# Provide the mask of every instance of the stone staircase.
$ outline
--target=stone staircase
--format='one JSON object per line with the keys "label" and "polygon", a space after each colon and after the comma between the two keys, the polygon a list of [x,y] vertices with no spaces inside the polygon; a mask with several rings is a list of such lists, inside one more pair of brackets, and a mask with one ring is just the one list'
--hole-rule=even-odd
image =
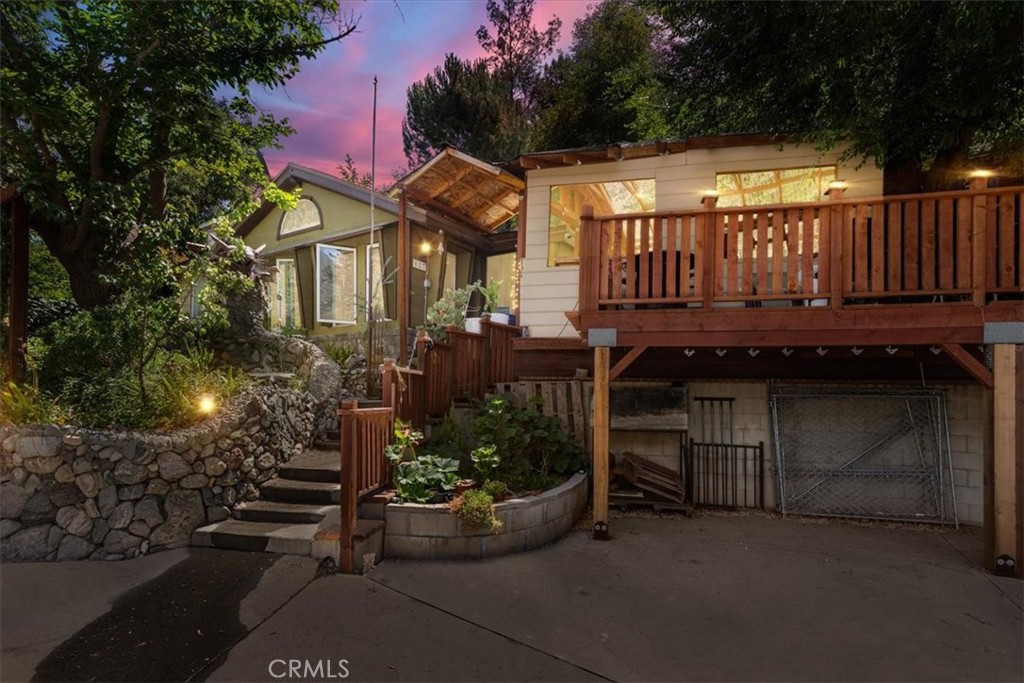
{"label": "stone staircase", "polygon": [[[340,507],[340,467],[338,434],[333,433],[279,469],[278,476],[260,485],[260,500],[237,505],[232,518],[196,529],[191,536],[191,546],[309,556],[319,559],[331,557],[337,561],[339,553]],[[383,558],[384,500],[375,497],[360,506],[360,518],[356,526],[355,555],[358,570],[368,555],[372,554],[374,564]]]}

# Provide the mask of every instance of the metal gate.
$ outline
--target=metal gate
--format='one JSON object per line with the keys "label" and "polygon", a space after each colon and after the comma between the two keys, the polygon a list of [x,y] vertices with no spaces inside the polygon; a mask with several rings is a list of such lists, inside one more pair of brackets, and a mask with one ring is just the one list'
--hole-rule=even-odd
{"label": "metal gate", "polygon": [[944,394],[936,390],[852,390],[789,388],[772,391],[771,402],[776,445],[777,497],[781,513],[947,523],[957,522]]}

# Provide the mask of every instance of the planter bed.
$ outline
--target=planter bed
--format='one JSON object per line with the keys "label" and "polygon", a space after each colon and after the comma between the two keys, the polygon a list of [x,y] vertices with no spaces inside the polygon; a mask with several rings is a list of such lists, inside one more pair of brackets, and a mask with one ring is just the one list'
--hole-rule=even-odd
{"label": "planter bed", "polygon": [[479,559],[535,549],[553,542],[569,532],[586,504],[588,494],[587,475],[576,473],[561,485],[535,496],[516,498],[495,504],[495,512],[503,524],[502,532],[494,534],[487,530],[464,529],[459,519],[451,513],[447,504],[388,504],[385,509],[385,557],[409,559]]}

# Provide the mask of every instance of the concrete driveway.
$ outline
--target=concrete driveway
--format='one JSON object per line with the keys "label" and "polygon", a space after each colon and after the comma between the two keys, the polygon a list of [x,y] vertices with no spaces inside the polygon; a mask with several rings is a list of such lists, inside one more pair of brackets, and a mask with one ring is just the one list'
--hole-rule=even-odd
{"label": "concrete driveway", "polygon": [[1022,677],[1022,582],[988,576],[977,567],[980,539],[978,531],[892,528],[747,515],[707,515],[694,518],[612,517],[613,541],[601,544],[582,531],[540,551],[480,562],[386,562],[366,577],[332,575],[316,579],[311,560],[213,550],[174,551],[129,562],[2,565],[0,680],[200,680],[223,681],[334,680],[369,681],[653,680],[788,681],[1020,681]]}
{"label": "concrete driveway", "polygon": [[315,582],[232,650],[208,680],[273,680],[267,669],[273,658],[315,662],[345,659],[350,680],[510,680],[763,681],[1020,681],[1022,677],[1022,583],[984,575],[972,560],[980,555],[978,531],[892,528],[758,516],[711,515],[694,518],[613,518],[613,541],[602,544],[579,532],[544,550],[482,562],[386,562],[365,578],[333,576]]}

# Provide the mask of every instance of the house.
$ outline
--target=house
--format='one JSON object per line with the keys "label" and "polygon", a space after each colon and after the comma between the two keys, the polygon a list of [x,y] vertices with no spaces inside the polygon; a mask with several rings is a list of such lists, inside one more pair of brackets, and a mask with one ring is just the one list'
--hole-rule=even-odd
{"label": "house", "polygon": [[[689,470],[692,498],[730,506],[754,500],[785,512],[985,524],[988,564],[1024,557],[1020,475],[1024,468],[1024,255],[1020,187],[988,188],[986,178],[963,176],[970,188],[961,192],[882,198],[882,174],[870,164],[859,166],[777,136],[735,135],[529,153],[504,167],[526,181],[516,247],[518,263],[518,321],[529,333],[513,342],[519,379],[571,381],[581,368],[594,380],[593,425],[595,535],[607,534],[609,453],[633,452],[666,469]],[[684,416],[646,431],[619,429],[608,401],[630,383],[682,401]],[[453,183],[470,160],[450,157],[446,175]]]}
{"label": "house", "polygon": [[[371,191],[315,169],[289,163],[273,180],[283,190],[302,189],[296,208],[285,212],[268,201],[239,224],[236,233],[254,248],[265,245],[262,255],[278,269],[270,290],[270,324],[274,329],[300,330],[314,339],[357,340],[365,329],[372,302],[373,319],[384,320],[391,354],[398,353],[397,329],[410,333],[424,324],[425,312],[444,292],[512,267],[515,233],[502,237],[491,233],[516,213],[504,207],[511,202],[516,209],[521,180],[474,159],[472,168],[487,179],[498,178],[498,187],[513,199],[491,195],[486,215],[465,216],[420,189],[429,178],[431,168],[421,169],[408,181],[416,198],[372,193],[373,235],[371,239]],[[448,190],[464,194],[474,175],[468,173]]]}

